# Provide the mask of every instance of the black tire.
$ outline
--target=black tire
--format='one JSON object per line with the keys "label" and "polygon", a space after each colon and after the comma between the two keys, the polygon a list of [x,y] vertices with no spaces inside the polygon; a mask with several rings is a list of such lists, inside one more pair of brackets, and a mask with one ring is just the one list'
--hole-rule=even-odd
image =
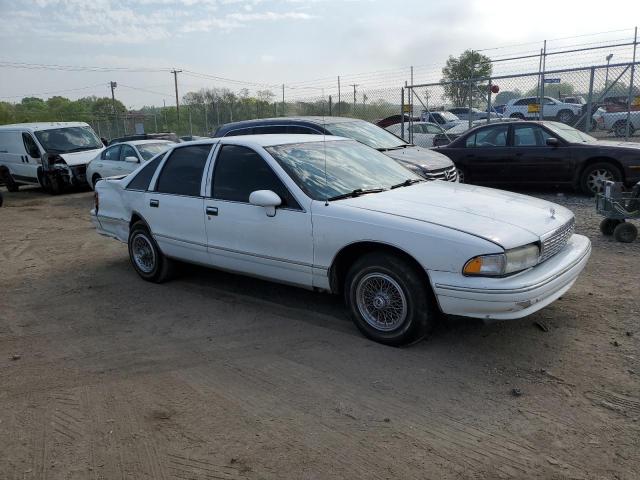
{"label": "black tire", "polygon": [[609,236],[613,235],[615,229],[619,224],[623,222],[622,220],[605,218],[600,222],[600,230],[603,235]]}
{"label": "black tire", "polygon": [[[435,302],[423,275],[409,262],[400,256],[379,252],[373,252],[360,257],[351,267],[346,277],[344,290],[345,300],[351,314],[352,319],[360,331],[367,337],[377,342],[393,346],[405,345],[423,339],[432,329],[436,320]],[[383,326],[380,318],[387,314],[391,316],[389,324]],[[389,306],[390,302],[396,305],[395,311]],[[388,288],[384,290],[380,283]]]}
{"label": "black tire", "polygon": [[622,174],[619,168],[611,163],[607,162],[599,162],[588,165],[583,171],[580,178],[580,187],[583,193],[590,195],[594,195],[602,191],[602,181],[607,180],[618,182],[622,181]]}
{"label": "black tire", "polygon": [[57,195],[63,192],[63,185],[61,181],[57,175],[49,175],[42,173],[41,183],[44,190],[51,195]]}
{"label": "black tire", "polygon": [[558,113],[557,117],[558,121],[559,121],[568,125],[572,124],[575,118],[575,116],[573,112],[569,110],[562,110]]}
{"label": "black tire", "polygon": [[510,118],[514,118],[522,120],[525,118],[523,114],[521,113],[512,113],[510,116]]}
{"label": "black tire", "polygon": [[457,168],[458,179],[459,183],[467,183],[469,178],[467,173],[466,170],[460,167]]}
{"label": "black tire", "polygon": [[[616,122],[613,127],[613,131],[615,136],[618,137],[626,137],[626,134],[627,124],[626,120]],[[631,123],[629,126],[629,136],[633,135],[635,131],[635,129]]]}
{"label": "black tire", "polygon": [[102,177],[97,173],[93,175],[92,180],[92,186],[95,191],[96,184],[98,181],[102,179]]}
{"label": "black tire", "polygon": [[9,171],[5,169],[3,169],[0,173],[2,180],[6,187],[8,191],[14,193],[19,191],[19,186],[15,181]]}
{"label": "black tire", "polygon": [[623,222],[616,226],[613,233],[615,240],[624,243],[632,243],[637,238],[638,232],[637,228],[631,223],[627,222]]}
{"label": "black tire", "polygon": [[1,192],[0,193],[0,207],[2,207],[3,203],[3,196]]}
{"label": "black tire", "polygon": [[[165,256],[164,256],[144,222],[138,221],[131,227],[128,242],[129,257],[132,265],[141,278],[148,281],[156,283],[161,283],[169,279],[173,272],[173,261]],[[143,251],[148,248],[147,254]],[[148,262],[145,269],[145,262]]]}

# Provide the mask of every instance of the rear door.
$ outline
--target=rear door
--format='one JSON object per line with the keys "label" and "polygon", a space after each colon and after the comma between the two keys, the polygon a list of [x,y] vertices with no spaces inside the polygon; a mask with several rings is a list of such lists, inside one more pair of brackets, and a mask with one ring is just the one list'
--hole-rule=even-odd
{"label": "rear door", "polygon": [[209,263],[206,247],[205,219],[203,201],[203,174],[212,146],[211,144],[200,144],[175,148],[165,160],[150,187],[150,191],[146,191],[141,213],[147,222],[155,239],[163,253],[170,257],[203,264]]}
{"label": "rear door", "polygon": [[508,170],[509,181],[520,183],[558,183],[572,181],[572,166],[570,156],[570,149],[563,145],[553,146],[546,145],[546,138],[556,138],[553,134],[539,125],[533,124],[512,125],[512,134],[509,147],[511,160]]}

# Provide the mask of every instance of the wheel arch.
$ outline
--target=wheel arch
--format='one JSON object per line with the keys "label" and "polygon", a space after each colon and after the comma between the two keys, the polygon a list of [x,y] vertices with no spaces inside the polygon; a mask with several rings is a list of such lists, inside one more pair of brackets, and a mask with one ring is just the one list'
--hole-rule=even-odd
{"label": "wheel arch", "polygon": [[152,233],[148,223],[145,219],[140,213],[136,211],[132,211],[131,216],[131,218],[129,224],[129,229],[131,229],[135,223],[139,222],[137,221],[142,221],[145,225],[151,234]]}
{"label": "wheel arch", "polygon": [[375,241],[359,241],[344,246],[334,257],[328,272],[330,285],[332,293],[340,293],[343,289],[345,280],[350,266],[360,257],[369,253],[376,252],[380,252],[398,256],[404,259],[414,266],[423,278],[428,291],[435,299],[428,274],[422,265],[411,255],[397,246],[386,243]]}
{"label": "wheel arch", "polygon": [[575,180],[578,185],[586,169],[591,165],[598,163],[609,163],[613,165],[618,168],[622,176],[622,181],[625,182],[625,173],[624,168],[620,161],[614,158],[606,156],[598,156],[594,157],[591,157],[585,160],[580,167],[577,174]]}

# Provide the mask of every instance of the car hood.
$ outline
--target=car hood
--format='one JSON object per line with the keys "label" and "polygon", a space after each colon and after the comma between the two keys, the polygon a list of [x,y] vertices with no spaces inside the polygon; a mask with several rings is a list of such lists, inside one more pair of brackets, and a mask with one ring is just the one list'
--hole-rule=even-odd
{"label": "car hood", "polygon": [[573,214],[570,210],[553,203],[527,196],[490,188],[440,181],[430,181],[375,194],[364,195],[339,201],[353,208],[362,209],[439,225],[468,233],[483,238],[508,249],[539,241],[541,236],[562,226],[572,218]]}
{"label": "car hood", "polygon": [[442,154],[429,149],[415,146],[414,146],[393,150],[381,152],[399,162],[405,162],[417,165],[430,170],[451,167],[453,164],[449,158]]}
{"label": "car hood", "polygon": [[98,155],[105,148],[100,148],[96,149],[88,150],[77,152],[60,154],[60,158],[61,156],[69,166],[86,165]]}

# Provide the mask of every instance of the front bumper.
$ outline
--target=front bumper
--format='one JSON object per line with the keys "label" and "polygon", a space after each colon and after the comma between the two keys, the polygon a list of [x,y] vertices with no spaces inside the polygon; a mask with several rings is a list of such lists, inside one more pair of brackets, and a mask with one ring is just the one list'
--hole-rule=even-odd
{"label": "front bumper", "polygon": [[560,252],[544,262],[526,271],[505,278],[475,277],[466,277],[459,273],[433,271],[429,271],[430,280],[442,312],[446,314],[499,320],[516,319],[532,314],[553,302],[571,288],[580,273],[585,267],[591,253],[591,244],[587,237],[574,234]]}

